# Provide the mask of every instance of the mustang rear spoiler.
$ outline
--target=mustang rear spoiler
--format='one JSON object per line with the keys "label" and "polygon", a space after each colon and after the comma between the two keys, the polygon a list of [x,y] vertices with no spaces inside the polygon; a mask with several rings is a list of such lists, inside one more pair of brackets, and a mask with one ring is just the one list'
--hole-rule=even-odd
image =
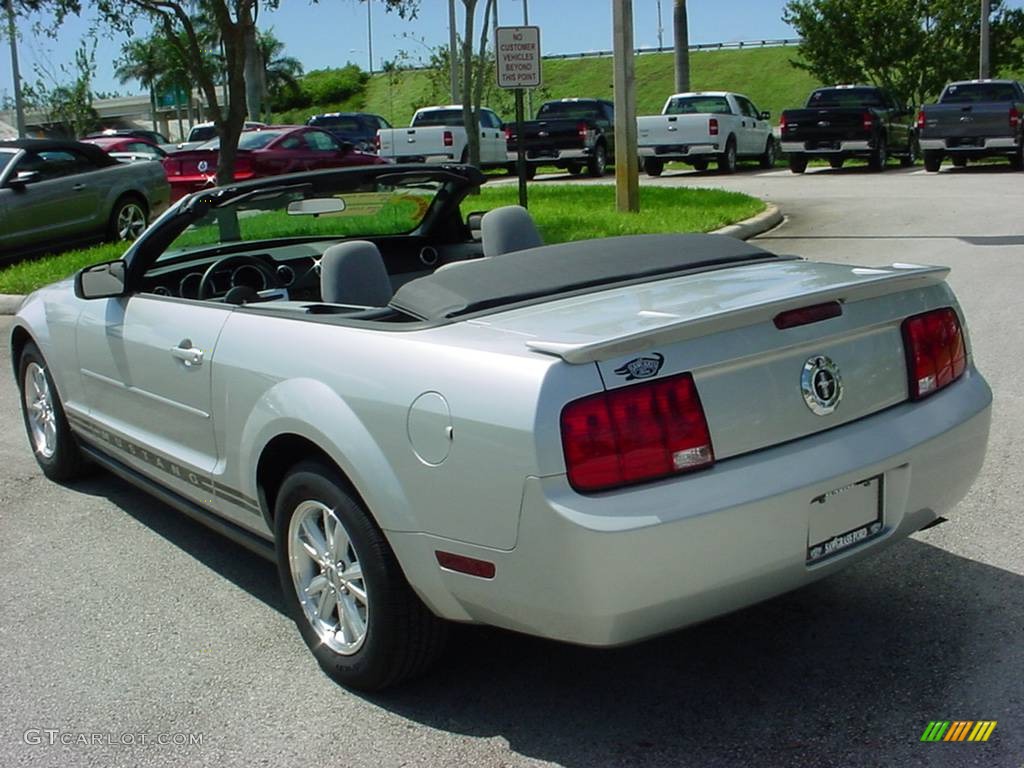
{"label": "mustang rear spoiler", "polygon": [[669,344],[772,320],[778,313],[828,301],[848,302],[868,299],[942,283],[950,271],[948,267],[926,266],[894,262],[890,267],[867,268],[857,267],[851,269],[852,279],[817,290],[796,294],[786,298],[753,303],[730,310],[689,317],[669,313],[649,312],[643,314],[651,319],[663,319],[664,323],[629,334],[590,342],[574,344],[552,340],[534,340],[526,342],[526,346],[534,351],[559,357],[569,364],[582,364],[601,361],[639,352],[656,345]]}

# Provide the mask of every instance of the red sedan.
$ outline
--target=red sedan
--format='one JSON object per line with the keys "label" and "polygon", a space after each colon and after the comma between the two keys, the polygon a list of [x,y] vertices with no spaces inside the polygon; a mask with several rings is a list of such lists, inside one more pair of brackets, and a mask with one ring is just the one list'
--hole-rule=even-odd
{"label": "red sedan", "polygon": [[[387,163],[375,154],[360,152],[325,131],[305,126],[271,126],[264,129],[246,132],[240,135],[233,179],[237,181],[301,171]],[[214,139],[196,149],[171,153],[162,161],[171,186],[171,201],[176,200],[192,192],[216,185],[219,139]]]}

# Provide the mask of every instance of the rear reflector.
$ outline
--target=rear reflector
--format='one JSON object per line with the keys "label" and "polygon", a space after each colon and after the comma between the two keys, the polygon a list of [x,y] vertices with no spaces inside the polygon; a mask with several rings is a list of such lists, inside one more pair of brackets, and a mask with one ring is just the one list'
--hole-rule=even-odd
{"label": "rear reflector", "polygon": [[935,393],[959,378],[964,372],[966,364],[965,344],[959,319],[953,308],[945,308],[907,318],[903,323],[902,329],[907,362],[910,400],[919,400]]}
{"label": "rear reflector", "polygon": [[496,571],[494,563],[448,552],[440,551],[434,551],[438,563],[442,568],[486,579],[494,578]]}
{"label": "rear reflector", "polygon": [[707,423],[692,376],[687,373],[660,380],[604,392],[575,401],[564,407],[561,416],[561,431],[569,483],[579,492],[592,492],[652,480],[708,467],[715,462]]}
{"label": "rear reflector", "polygon": [[825,303],[783,312],[775,316],[774,323],[778,329],[786,329],[813,323],[832,318],[842,316],[842,305],[837,301]]}

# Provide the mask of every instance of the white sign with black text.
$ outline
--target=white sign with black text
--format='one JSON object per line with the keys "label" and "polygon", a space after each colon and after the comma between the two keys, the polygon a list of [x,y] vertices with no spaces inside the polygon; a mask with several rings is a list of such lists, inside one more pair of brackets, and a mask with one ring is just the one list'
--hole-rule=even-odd
{"label": "white sign with black text", "polygon": [[499,27],[496,31],[497,78],[499,87],[506,88],[533,88],[541,85],[540,29],[535,26],[521,26],[519,27]]}

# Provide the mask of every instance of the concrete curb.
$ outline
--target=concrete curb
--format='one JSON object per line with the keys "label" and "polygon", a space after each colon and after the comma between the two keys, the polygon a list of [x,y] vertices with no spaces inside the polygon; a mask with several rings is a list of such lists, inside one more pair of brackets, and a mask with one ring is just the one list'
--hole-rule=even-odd
{"label": "concrete curb", "polygon": [[762,213],[740,222],[715,230],[712,234],[726,235],[737,239],[746,240],[763,233],[777,226],[783,222],[783,215],[779,207],[771,203],[766,203],[767,207]]}
{"label": "concrete curb", "polygon": [[[768,203],[765,211],[753,217],[729,226],[713,231],[712,234],[726,235],[742,240],[746,240],[772,229],[783,221],[783,216],[780,210],[776,205]],[[0,294],[0,316],[7,315],[14,315],[26,296]]]}

